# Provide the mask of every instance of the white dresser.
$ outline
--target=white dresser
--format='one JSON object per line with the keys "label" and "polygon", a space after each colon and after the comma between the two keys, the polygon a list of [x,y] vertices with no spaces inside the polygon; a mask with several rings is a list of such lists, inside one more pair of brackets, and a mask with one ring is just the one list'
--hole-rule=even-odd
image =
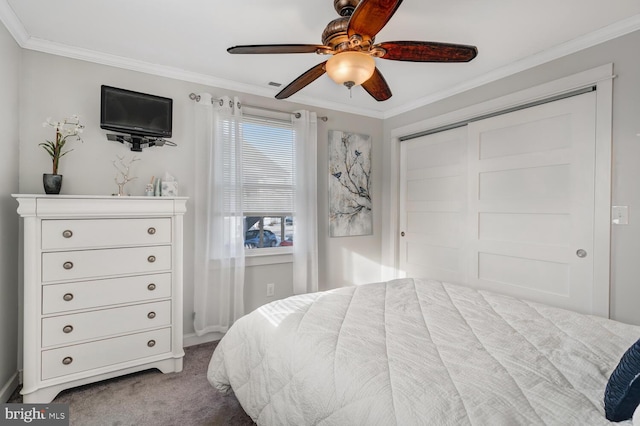
{"label": "white dresser", "polygon": [[51,401],[61,390],[145,369],[156,368],[165,373],[181,371],[184,353],[182,345],[182,286],[183,218],[186,208],[186,198],[23,195],[14,195],[19,204],[18,212],[23,218],[24,240],[24,279],[23,400],[27,403],[46,403]]}

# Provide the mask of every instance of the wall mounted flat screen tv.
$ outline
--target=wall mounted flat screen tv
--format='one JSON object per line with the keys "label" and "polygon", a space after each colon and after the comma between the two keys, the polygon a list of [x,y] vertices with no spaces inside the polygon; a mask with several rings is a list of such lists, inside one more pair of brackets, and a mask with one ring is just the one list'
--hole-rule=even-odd
{"label": "wall mounted flat screen tv", "polygon": [[168,138],[172,136],[172,99],[108,86],[101,85],[101,109],[100,128],[137,136],[146,136],[162,138]]}

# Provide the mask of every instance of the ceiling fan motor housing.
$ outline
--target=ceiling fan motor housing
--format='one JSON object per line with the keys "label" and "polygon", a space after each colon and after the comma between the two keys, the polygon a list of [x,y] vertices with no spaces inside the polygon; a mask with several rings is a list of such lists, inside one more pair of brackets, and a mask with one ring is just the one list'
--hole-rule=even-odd
{"label": "ceiling fan motor housing", "polygon": [[334,0],[334,7],[340,16],[350,16],[355,8],[361,0]]}
{"label": "ceiling fan motor housing", "polygon": [[367,51],[374,41],[373,37],[364,42],[362,36],[356,35],[350,38],[349,37],[347,32],[350,19],[350,16],[343,16],[332,21],[326,26],[322,34],[322,41],[323,45],[328,46],[336,53],[347,50]]}
{"label": "ceiling fan motor housing", "polygon": [[348,43],[347,29],[349,21],[349,16],[346,16],[335,19],[327,24],[322,34],[322,43],[326,46],[336,49],[340,45],[344,43]]}

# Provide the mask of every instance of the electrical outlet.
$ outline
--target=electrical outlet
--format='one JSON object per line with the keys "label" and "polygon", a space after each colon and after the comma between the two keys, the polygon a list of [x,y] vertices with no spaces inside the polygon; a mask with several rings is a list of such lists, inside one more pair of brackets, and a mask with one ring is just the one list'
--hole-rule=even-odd
{"label": "electrical outlet", "polygon": [[268,283],[266,287],[267,287],[266,296],[268,297],[272,297],[274,296],[275,288],[274,283]]}

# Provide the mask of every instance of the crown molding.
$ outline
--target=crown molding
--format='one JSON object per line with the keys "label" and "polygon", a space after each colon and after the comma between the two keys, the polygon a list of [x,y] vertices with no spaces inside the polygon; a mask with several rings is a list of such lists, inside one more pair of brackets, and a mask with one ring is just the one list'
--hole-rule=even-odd
{"label": "crown molding", "polygon": [[[305,105],[380,119],[390,118],[498,80],[579,51],[630,33],[640,29],[640,13],[608,26],[525,58],[454,86],[384,112],[326,101],[298,93],[291,97],[288,101]],[[272,89],[242,83],[172,67],[62,44],[29,36],[24,26],[6,0],[0,0],[0,19],[17,42],[22,48],[144,73],[194,83],[271,98],[275,95]]]}
{"label": "crown molding", "polygon": [[497,69],[475,78],[407,104],[387,111],[383,114],[385,119],[431,104],[444,99],[498,80],[526,70],[594,46],[627,34],[640,30],[640,14],[638,14],[559,45]]}
{"label": "crown molding", "polygon": [[6,0],[0,0],[0,20],[4,25],[20,47],[24,47],[24,45],[29,38],[29,35],[24,26]]}
{"label": "crown molding", "polygon": [[[123,69],[189,82],[270,98],[274,98],[274,90],[220,78],[200,73],[192,72],[169,66],[156,64],[120,56],[72,46],[33,37],[28,37],[21,47],[31,50],[91,62]],[[311,106],[383,119],[383,112],[350,107],[350,106],[320,100],[313,98],[298,95],[288,99],[293,102]]]}
{"label": "crown molding", "polygon": [[125,57],[67,45],[38,38],[30,37],[23,46],[26,49],[65,57],[143,73],[211,86],[223,87],[230,90],[245,91],[251,89],[260,96],[271,95],[267,89],[256,92],[254,86],[247,85],[229,80],[222,79],[173,67],[162,65]]}

